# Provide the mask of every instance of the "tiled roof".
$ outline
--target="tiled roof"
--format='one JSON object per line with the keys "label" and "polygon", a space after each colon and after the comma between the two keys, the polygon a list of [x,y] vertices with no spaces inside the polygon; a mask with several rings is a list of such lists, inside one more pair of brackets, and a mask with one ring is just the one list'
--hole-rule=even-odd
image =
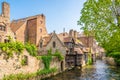
{"label": "tiled roof", "polygon": [[45,16],[42,14],[37,15],[28,17],[15,20],[12,21],[10,25],[12,31],[15,32],[28,20],[35,18]]}
{"label": "tiled roof", "polygon": [[48,36],[44,36],[42,37],[43,43],[44,48],[49,42],[51,38],[51,35],[46,35]]}
{"label": "tiled roof", "polygon": [[90,50],[90,48],[83,48],[83,52],[89,52]]}
{"label": "tiled roof", "polygon": [[66,37],[66,39],[65,37],[63,41],[66,42],[72,42],[72,38],[70,37]]}
{"label": "tiled roof", "polygon": [[58,34],[57,35],[62,42],[63,42],[64,38],[69,37],[69,34],[66,32]]}
{"label": "tiled roof", "polygon": [[11,30],[14,32],[16,32],[26,21],[21,20],[19,21],[12,21],[12,23],[10,25]]}
{"label": "tiled roof", "polygon": [[79,48],[74,48],[74,52],[75,51],[79,54],[83,54],[83,51]]}

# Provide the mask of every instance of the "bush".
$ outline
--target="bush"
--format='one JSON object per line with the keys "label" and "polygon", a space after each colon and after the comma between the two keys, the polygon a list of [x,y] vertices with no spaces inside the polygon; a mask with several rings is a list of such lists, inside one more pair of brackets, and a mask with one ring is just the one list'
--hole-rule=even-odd
{"label": "bush", "polygon": [[17,74],[13,74],[6,76],[4,76],[3,80],[25,80],[36,76],[36,73],[34,73],[28,74],[30,73],[26,74],[21,73]]}
{"label": "bush", "polygon": [[49,69],[50,67],[50,63],[52,59],[52,56],[41,56],[41,58],[44,64],[44,69]]}
{"label": "bush", "polygon": [[52,55],[52,49],[51,48],[49,49],[47,54],[50,55]]}
{"label": "bush", "polygon": [[64,57],[57,49],[56,52],[52,55],[58,57],[58,58],[61,62],[64,58]]}
{"label": "bush", "polygon": [[58,70],[55,68],[50,68],[52,69],[47,69],[39,70],[37,71],[37,75],[47,75],[47,74],[56,72]]}
{"label": "bush", "polygon": [[13,53],[20,53],[18,54],[22,53],[22,52],[24,49],[24,45],[22,43],[18,42],[9,42],[7,43],[0,43],[0,46],[1,50],[7,54],[7,58],[9,58],[13,56]]}
{"label": "bush", "polygon": [[30,53],[31,56],[37,56],[37,47],[35,45],[28,43],[26,43],[25,46],[26,50]]}
{"label": "bush", "polygon": [[113,52],[108,55],[108,56],[119,59],[120,57],[120,52]]}

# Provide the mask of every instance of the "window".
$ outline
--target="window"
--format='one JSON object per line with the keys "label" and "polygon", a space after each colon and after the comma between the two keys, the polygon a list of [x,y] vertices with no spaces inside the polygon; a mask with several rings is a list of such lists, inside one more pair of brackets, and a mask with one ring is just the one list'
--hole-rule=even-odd
{"label": "window", "polygon": [[57,47],[56,46],[55,40],[53,43],[53,48]]}
{"label": "window", "polygon": [[2,31],[5,31],[5,26],[0,26],[0,30]]}
{"label": "window", "polygon": [[42,33],[42,29],[40,29],[41,34]]}
{"label": "window", "polygon": [[40,48],[42,48],[42,42],[40,42]]}
{"label": "window", "polygon": [[6,43],[10,42],[10,40],[6,39],[4,39],[5,44]]}
{"label": "window", "polygon": [[40,24],[44,23],[42,22],[44,21],[40,21]]}

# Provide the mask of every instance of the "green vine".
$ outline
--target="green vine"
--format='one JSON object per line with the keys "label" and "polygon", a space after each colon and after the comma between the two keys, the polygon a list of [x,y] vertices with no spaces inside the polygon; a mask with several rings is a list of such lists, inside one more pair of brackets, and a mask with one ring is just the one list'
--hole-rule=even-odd
{"label": "green vine", "polygon": [[7,43],[0,43],[0,49],[7,54],[7,59],[13,56],[13,53],[19,54],[22,53],[23,49],[24,51],[24,45],[20,42],[9,42]]}
{"label": "green vine", "polygon": [[31,56],[36,56],[37,54],[37,49],[35,45],[27,43],[25,45],[20,42],[16,41],[13,41],[5,43],[0,43],[0,49],[7,54],[6,60],[7,59],[13,56],[13,53],[15,53],[19,55],[23,52],[24,49],[26,49],[29,53]]}
{"label": "green vine", "polygon": [[21,60],[21,65],[24,66],[26,65],[27,59],[25,58]]}
{"label": "green vine", "polygon": [[41,58],[44,64],[44,69],[49,69],[50,67],[50,63],[52,59],[52,56],[42,56]]}
{"label": "green vine", "polygon": [[52,69],[47,69],[39,70],[37,71],[37,75],[47,75],[47,74],[56,72],[58,70],[55,68],[50,68]]}
{"label": "green vine", "polygon": [[61,62],[64,58],[64,57],[57,49],[53,55],[54,56],[58,57],[58,58]]}
{"label": "green vine", "polygon": [[26,50],[30,53],[31,56],[37,56],[37,49],[35,45],[34,44],[26,43],[25,46]]}

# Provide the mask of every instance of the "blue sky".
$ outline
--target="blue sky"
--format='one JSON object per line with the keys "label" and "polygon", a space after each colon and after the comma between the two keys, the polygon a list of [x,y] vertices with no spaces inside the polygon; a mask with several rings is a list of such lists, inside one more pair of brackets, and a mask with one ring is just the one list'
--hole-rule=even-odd
{"label": "blue sky", "polygon": [[[10,9],[11,13],[10,11],[11,20],[15,20],[20,18],[24,18],[29,16],[38,15],[36,14],[41,14],[43,13],[46,17],[46,25],[48,33],[53,32],[54,30],[58,33],[63,32],[63,28],[65,28],[65,31],[69,31],[69,29],[74,29],[78,31],[80,31],[80,26],[77,25],[77,21],[79,20],[80,16],[80,11],[83,7],[83,3],[87,0],[0,0],[0,3],[2,3],[4,1],[9,3],[10,5]],[[0,9],[0,14],[1,12],[1,8]],[[0,5],[1,7],[1,4]]]}

